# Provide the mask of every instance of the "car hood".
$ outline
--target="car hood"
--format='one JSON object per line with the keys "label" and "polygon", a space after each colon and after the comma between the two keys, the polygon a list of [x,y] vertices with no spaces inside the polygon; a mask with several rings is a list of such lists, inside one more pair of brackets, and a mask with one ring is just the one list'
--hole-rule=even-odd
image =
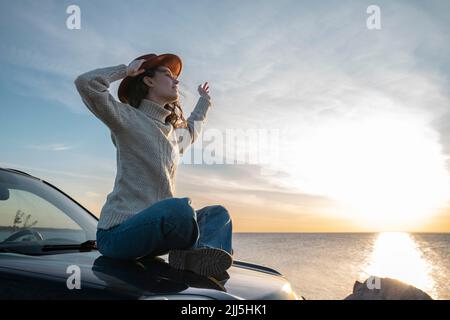
{"label": "car hood", "polygon": [[[298,299],[288,281],[279,273],[271,269],[256,265],[238,261],[234,261],[233,266],[227,270],[228,277],[221,281],[200,276],[190,272],[179,271],[170,267],[167,262],[167,255],[158,257],[148,257],[133,261],[127,261],[108,258],[102,255],[97,251],[89,252],[63,253],[48,255],[31,256],[11,253],[0,253],[0,271],[3,276],[10,274],[42,279],[54,282],[66,282],[73,272],[74,268],[80,271],[81,288],[95,288],[110,292],[118,293],[125,298],[169,299],[179,297],[187,299],[200,296],[218,299],[250,299],[254,300],[277,299]],[[61,285],[66,289],[66,285]]]}

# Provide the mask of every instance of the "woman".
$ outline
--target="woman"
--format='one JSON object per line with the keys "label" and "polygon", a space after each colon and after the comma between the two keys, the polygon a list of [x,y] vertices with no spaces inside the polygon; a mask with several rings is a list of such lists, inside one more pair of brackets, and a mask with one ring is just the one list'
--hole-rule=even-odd
{"label": "woman", "polygon": [[[117,172],[113,191],[108,195],[100,215],[97,232],[97,246],[102,255],[122,259],[134,259],[149,255],[156,256],[169,253],[169,264],[176,269],[191,271],[204,276],[223,274],[232,264],[232,222],[228,211],[220,205],[208,206],[196,211],[192,207],[190,198],[175,198],[174,182],[177,163],[185,149],[196,140],[206,119],[207,113],[211,106],[208,83],[198,87],[199,99],[189,118],[185,121],[178,99],[178,77],[182,68],[182,61],[178,56],[171,54],[149,54],[137,58],[129,64],[97,69],[78,76],[74,83],[87,108],[110,129],[112,141],[117,151]],[[110,83],[122,78],[118,91],[119,103],[108,91]]]}

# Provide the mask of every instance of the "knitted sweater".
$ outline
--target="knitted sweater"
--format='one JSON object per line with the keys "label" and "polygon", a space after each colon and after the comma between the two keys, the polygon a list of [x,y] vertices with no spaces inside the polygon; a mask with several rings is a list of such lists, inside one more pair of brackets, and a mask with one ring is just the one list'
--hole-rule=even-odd
{"label": "knitted sweater", "polygon": [[161,200],[174,197],[175,191],[175,174],[180,157],[187,147],[197,139],[206,120],[206,116],[211,104],[207,98],[200,97],[193,111],[187,120],[189,137],[187,144],[183,143],[183,149],[178,142],[178,129],[174,130],[173,126],[164,120],[171,112],[162,106],[148,99],[144,99],[138,108],[116,101],[108,91],[110,83],[126,77],[127,66],[123,64],[117,66],[98,69],[85,73],[77,77],[75,84],[78,91],[88,109],[110,129],[112,141],[116,148],[117,173],[115,179],[113,191],[109,193],[101,210],[98,229],[108,229],[119,224],[144,209]]}

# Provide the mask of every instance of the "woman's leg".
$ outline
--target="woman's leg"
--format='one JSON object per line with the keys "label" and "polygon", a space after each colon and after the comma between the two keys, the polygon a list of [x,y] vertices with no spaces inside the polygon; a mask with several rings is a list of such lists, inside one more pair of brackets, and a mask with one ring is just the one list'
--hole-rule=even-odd
{"label": "woman's leg", "polygon": [[99,250],[102,254],[113,258],[126,259],[135,259],[143,256],[150,255],[156,256],[168,253],[171,249],[185,249],[190,248],[198,237],[198,233],[195,210],[191,207],[189,198],[170,198],[158,202],[138,213],[119,225],[107,230],[98,229],[97,234],[97,245]]}
{"label": "woman's leg", "polygon": [[197,222],[199,229],[199,236],[194,244],[192,248],[206,247],[219,248],[224,250],[232,255],[232,221],[229,213],[227,209],[220,205],[213,205],[202,208],[196,211],[197,215]]}
{"label": "woman's leg", "polygon": [[226,275],[226,270],[231,267],[233,261],[232,254],[232,224],[230,216],[227,210],[223,207],[219,205],[215,205],[206,207],[196,211],[197,217],[196,225],[200,231],[194,238],[189,250],[184,249],[180,250],[171,250],[169,253],[169,265],[176,269],[183,270],[187,270],[205,276],[219,276]]}

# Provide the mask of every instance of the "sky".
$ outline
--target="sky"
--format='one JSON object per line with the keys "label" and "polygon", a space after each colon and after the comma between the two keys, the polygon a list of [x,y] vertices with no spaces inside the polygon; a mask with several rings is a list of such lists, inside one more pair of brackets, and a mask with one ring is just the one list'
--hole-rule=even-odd
{"label": "sky", "polygon": [[[55,184],[97,215],[113,185],[116,172],[116,156],[108,128],[91,113],[81,101],[73,82],[77,76],[92,69],[128,63],[139,55],[150,53],[175,53],[183,59],[183,69],[179,78],[184,112],[188,116],[198,99],[197,86],[208,80],[212,103],[202,137],[193,145],[178,168],[176,182],[177,197],[190,196],[196,209],[220,203],[231,213],[234,232],[350,232],[385,231],[450,232],[450,22],[448,1],[309,1],[55,1],[30,1],[0,2],[0,98],[0,166],[22,170]],[[65,11],[72,4],[80,7],[80,29],[69,29],[65,23],[71,14]],[[373,12],[366,12],[370,4],[380,7],[380,29],[369,29],[366,22]],[[244,137],[244,142],[233,144],[228,131]],[[212,149],[216,158],[229,161],[210,163]],[[111,84],[110,91],[116,97],[118,82]],[[203,161],[192,161],[195,154]],[[240,162],[239,154],[248,156]]]}

